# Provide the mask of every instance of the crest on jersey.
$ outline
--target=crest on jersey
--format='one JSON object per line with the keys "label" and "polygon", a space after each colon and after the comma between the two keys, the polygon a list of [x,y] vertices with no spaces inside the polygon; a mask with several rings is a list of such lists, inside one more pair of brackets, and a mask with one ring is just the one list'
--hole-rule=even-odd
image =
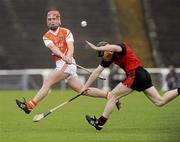
{"label": "crest on jersey", "polygon": [[59,46],[60,48],[63,47],[63,43],[60,43]]}
{"label": "crest on jersey", "polygon": [[65,37],[61,36],[59,38],[61,41],[65,39],[63,38]]}

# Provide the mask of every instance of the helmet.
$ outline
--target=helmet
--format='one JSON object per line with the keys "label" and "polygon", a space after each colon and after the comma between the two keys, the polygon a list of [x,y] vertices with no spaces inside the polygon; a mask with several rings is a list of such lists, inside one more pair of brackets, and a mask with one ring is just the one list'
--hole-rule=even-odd
{"label": "helmet", "polygon": [[51,10],[53,11],[49,11],[47,14],[47,25],[50,29],[54,30],[58,28],[59,26],[60,24],[61,26],[61,18],[60,20],[61,17],[59,11],[55,10]]}
{"label": "helmet", "polygon": [[[108,44],[109,43],[105,41],[101,41],[95,46],[99,47],[104,46]],[[104,53],[104,51],[98,51],[98,57],[103,57]]]}

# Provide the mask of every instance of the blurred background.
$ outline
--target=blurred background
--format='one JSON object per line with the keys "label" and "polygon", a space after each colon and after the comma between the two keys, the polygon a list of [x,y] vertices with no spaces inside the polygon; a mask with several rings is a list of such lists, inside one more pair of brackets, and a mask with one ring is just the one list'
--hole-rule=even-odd
{"label": "blurred background", "polygon": [[[168,73],[168,66],[173,65],[179,77],[180,57],[180,21],[179,17],[180,13],[180,0],[175,0],[171,1],[167,0],[93,0],[39,0],[0,0],[0,30],[1,28],[0,37],[0,89],[31,89],[38,88],[42,83],[43,78],[47,75],[49,71],[55,67],[48,50],[44,45],[42,38],[43,34],[48,30],[46,26],[46,15],[48,10],[56,9],[60,11],[62,18],[62,26],[71,30],[74,36],[75,42],[75,58],[77,63],[87,68],[95,68],[99,62],[95,52],[85,46],[85,40],[88,40],[96,44],[98,42],[103,40],[112,43],[118,43],[123,41],[128,42],[131,47],[143,63],[144,67],[148,68],[152,75],[153,80],[156,86],[161,89],[167,90],[166,76]],[[96,82],[100,87],[109,86],[109,79],[108,82]],[[88,26],[83,29],[80,25],[82,20],[88,21]],[[79,72],[84,82],[87,76],[84,72],[80,71]],[[107,70],[105,76],[109,78],[110,70]],[[65,87],[63,82],[60,87]]]}

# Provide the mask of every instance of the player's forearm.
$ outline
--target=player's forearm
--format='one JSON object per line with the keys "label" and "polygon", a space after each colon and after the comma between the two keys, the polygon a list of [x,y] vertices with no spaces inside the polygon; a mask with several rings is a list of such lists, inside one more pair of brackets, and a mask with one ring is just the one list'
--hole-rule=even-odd
{"label": "player's forearm", "polygon": [[73,57],[74,51],[73,47],[72,49],[71,47],[68,51],[66,56],[71,57]]}
{"label": "player's forearm", "polygon": [[68,57],[73,57],[74,51],[74,43],[72,42],[67,42],[68,47],[68,51],[66,55]]}
{"label": "player's forearm", "polygon": [[106,44],[108,45],[98,47],[91,43],[87,41],[85,42],[93,49],[97,51],[107,51],[120,52],[122,51],[122,49],[119,45],[111,44]]}
{"label": "player's forearm", "polygon": [[89,88],[87,87],[91,86],[92,83],[96,80],[99,75],[93,72],[90,76],[86,83],[85,84],[85,88]]}
{"label": "player's forearm", "polygon": [[102,71],[102,70],[99,69],[99,67],[95,69],[92,73],[89,78],[86,82],[85,84],[85,88],[88,88],[98,77]]}
{"label": "player's forearm", "polygon": [[110,44],[106,44],[108,45],[102,46],[97,48],[97,51],[107,51],[120,52],[122,51],[122,48],[116,45]]}
{"label": "player's forearm", "polygon": [[56,47],[51,48],[53,47],[49,47],[49,48],[52,52],[54,54],[60,57],[63,57],[65,55]]}

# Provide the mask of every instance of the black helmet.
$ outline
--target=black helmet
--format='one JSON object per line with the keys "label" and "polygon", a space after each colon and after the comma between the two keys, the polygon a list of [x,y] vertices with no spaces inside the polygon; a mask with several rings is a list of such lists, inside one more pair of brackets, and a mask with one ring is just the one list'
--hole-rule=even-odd
{"label": "black helmet", "polygon": [[[108,44],[109,43],[105,41],[101,41],[95,46],[99,47],[104,46]],[[104,55],[104,51],[98,51],[98,57],[102,57]]]}

